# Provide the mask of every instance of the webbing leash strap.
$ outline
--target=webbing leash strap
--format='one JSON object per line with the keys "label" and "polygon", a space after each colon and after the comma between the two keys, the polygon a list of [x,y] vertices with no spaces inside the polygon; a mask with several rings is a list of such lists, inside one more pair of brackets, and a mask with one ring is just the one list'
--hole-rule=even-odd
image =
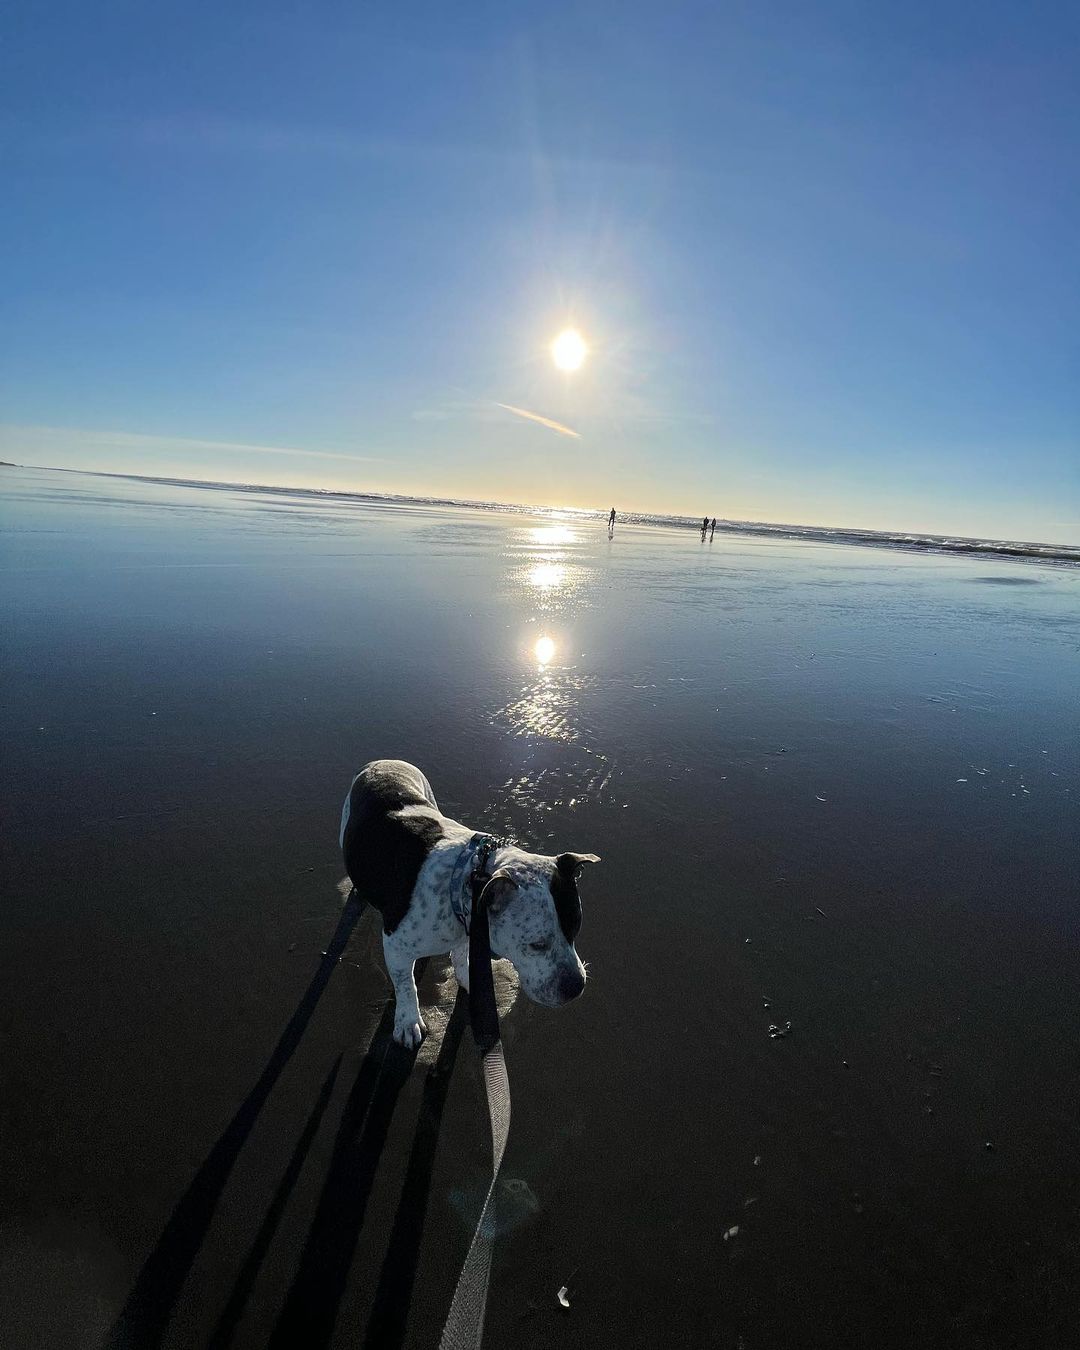
{"label": "webbing leash strap", "polygon": [[507,1142],[511,1112],[509,1084],[500,1037],[491,961],[487,906],[480,903],[480,880],[474,890],[470,932],[470,1017],[474,1039],[481,1051],[492,1138],[492,1176],[476,1227],[455,1291],[438,1350],[479,1350],[482,1340],[495,1230],[496,1186]]}
{"label": "webbing leash strap", "polygon": [[439,1350],[479,1350],[482,1341],[495,1226],[494,1203],[496,1185],[507,1141],[510,1121],[510,1101],[508,1081],[501,1041],[484,1054],[482,1062],[491,1124],[493,1160],[491,1180],[468,1253],[456,1286],[450,1309],[439,1344]]}

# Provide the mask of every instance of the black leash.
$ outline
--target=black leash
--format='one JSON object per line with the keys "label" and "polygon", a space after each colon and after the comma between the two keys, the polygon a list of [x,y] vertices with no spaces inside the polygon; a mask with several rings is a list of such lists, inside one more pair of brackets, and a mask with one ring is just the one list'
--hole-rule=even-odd
{"label": "black leash", "polygon": [[509,1084],[501,1042],[493,976],[488,914],[484,893],[485,885],[490,883],[479,866],[472,877],[472,910],[469,928],[469,1010],[473,1036],[481,1053],[492,1138],[492,1176],[439,1343],[439,1350],[479,1350],[482,1340],[495,1230],[494,1214],[496,1185],[507,1142],[511,1111]]}

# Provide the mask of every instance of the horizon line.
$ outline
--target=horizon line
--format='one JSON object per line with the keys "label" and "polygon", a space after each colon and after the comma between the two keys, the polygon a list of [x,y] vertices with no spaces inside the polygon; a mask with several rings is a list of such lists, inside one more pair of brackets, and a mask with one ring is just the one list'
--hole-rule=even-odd
{"label": "horizon line", "polygon": [[[717,527],[723,532],[795,539],[816,539],[822,542],[855,543],[877,539],[916,550],[920,539],[929,545],[940,544],[947,552],[1032,558],[1080,565],[1080,545],[1031,540],[994,539],[923,531],[874,529],[867,527],[817,525],[769,521],[740,520],[716,517]],[[289,493],[318,497],[341,497],[434,506],[492,509],[505,512],[542,514],[560,512],[605,518],[608,512],[602,507],[557,506],[433,495],[421,496],[405,493],[185,478],[168,475],[151,475],[96,469],[80,469],[54,465],[16,464],[0,460],[0,466],[133,480],[179,486]],[[663,523],[697,527],[697,516],[632,510],[622,512],[624,525]],[[1033,549],[1042,550],[1036,555],[1028,551]]]}

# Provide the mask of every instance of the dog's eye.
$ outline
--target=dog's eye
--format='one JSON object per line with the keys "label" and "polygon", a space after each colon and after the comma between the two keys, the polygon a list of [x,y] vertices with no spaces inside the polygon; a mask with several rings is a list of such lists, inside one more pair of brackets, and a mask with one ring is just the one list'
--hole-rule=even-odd
{"label": "dog's eye", "polygon": [[537,941],[531,942],[528,945],[530,950],[538,952],[547,950],[551,944],[549,938]]}

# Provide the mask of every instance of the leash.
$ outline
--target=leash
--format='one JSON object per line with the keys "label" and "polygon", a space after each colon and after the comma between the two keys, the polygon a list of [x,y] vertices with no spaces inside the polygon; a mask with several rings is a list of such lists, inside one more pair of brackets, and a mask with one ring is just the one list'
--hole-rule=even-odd
{"label": "leash", "polygon": [[479,1350],[482,1341],[495,1231],[496,1186],[507,1142],[511,1113],[510,1091],[500,1035],[493,976],[488,913],[482,898],[487,878],[482,874],[496,842],[485,836],[473,836],[480,841],[481,862],[471,876],[471,922],[466,925],[469,937],[469,1006],[472,1034],[481,1053],[492,1140],[492,1170],[491,1179],[464,1265],[461,1270],[439,1344],[439,1350]]}

